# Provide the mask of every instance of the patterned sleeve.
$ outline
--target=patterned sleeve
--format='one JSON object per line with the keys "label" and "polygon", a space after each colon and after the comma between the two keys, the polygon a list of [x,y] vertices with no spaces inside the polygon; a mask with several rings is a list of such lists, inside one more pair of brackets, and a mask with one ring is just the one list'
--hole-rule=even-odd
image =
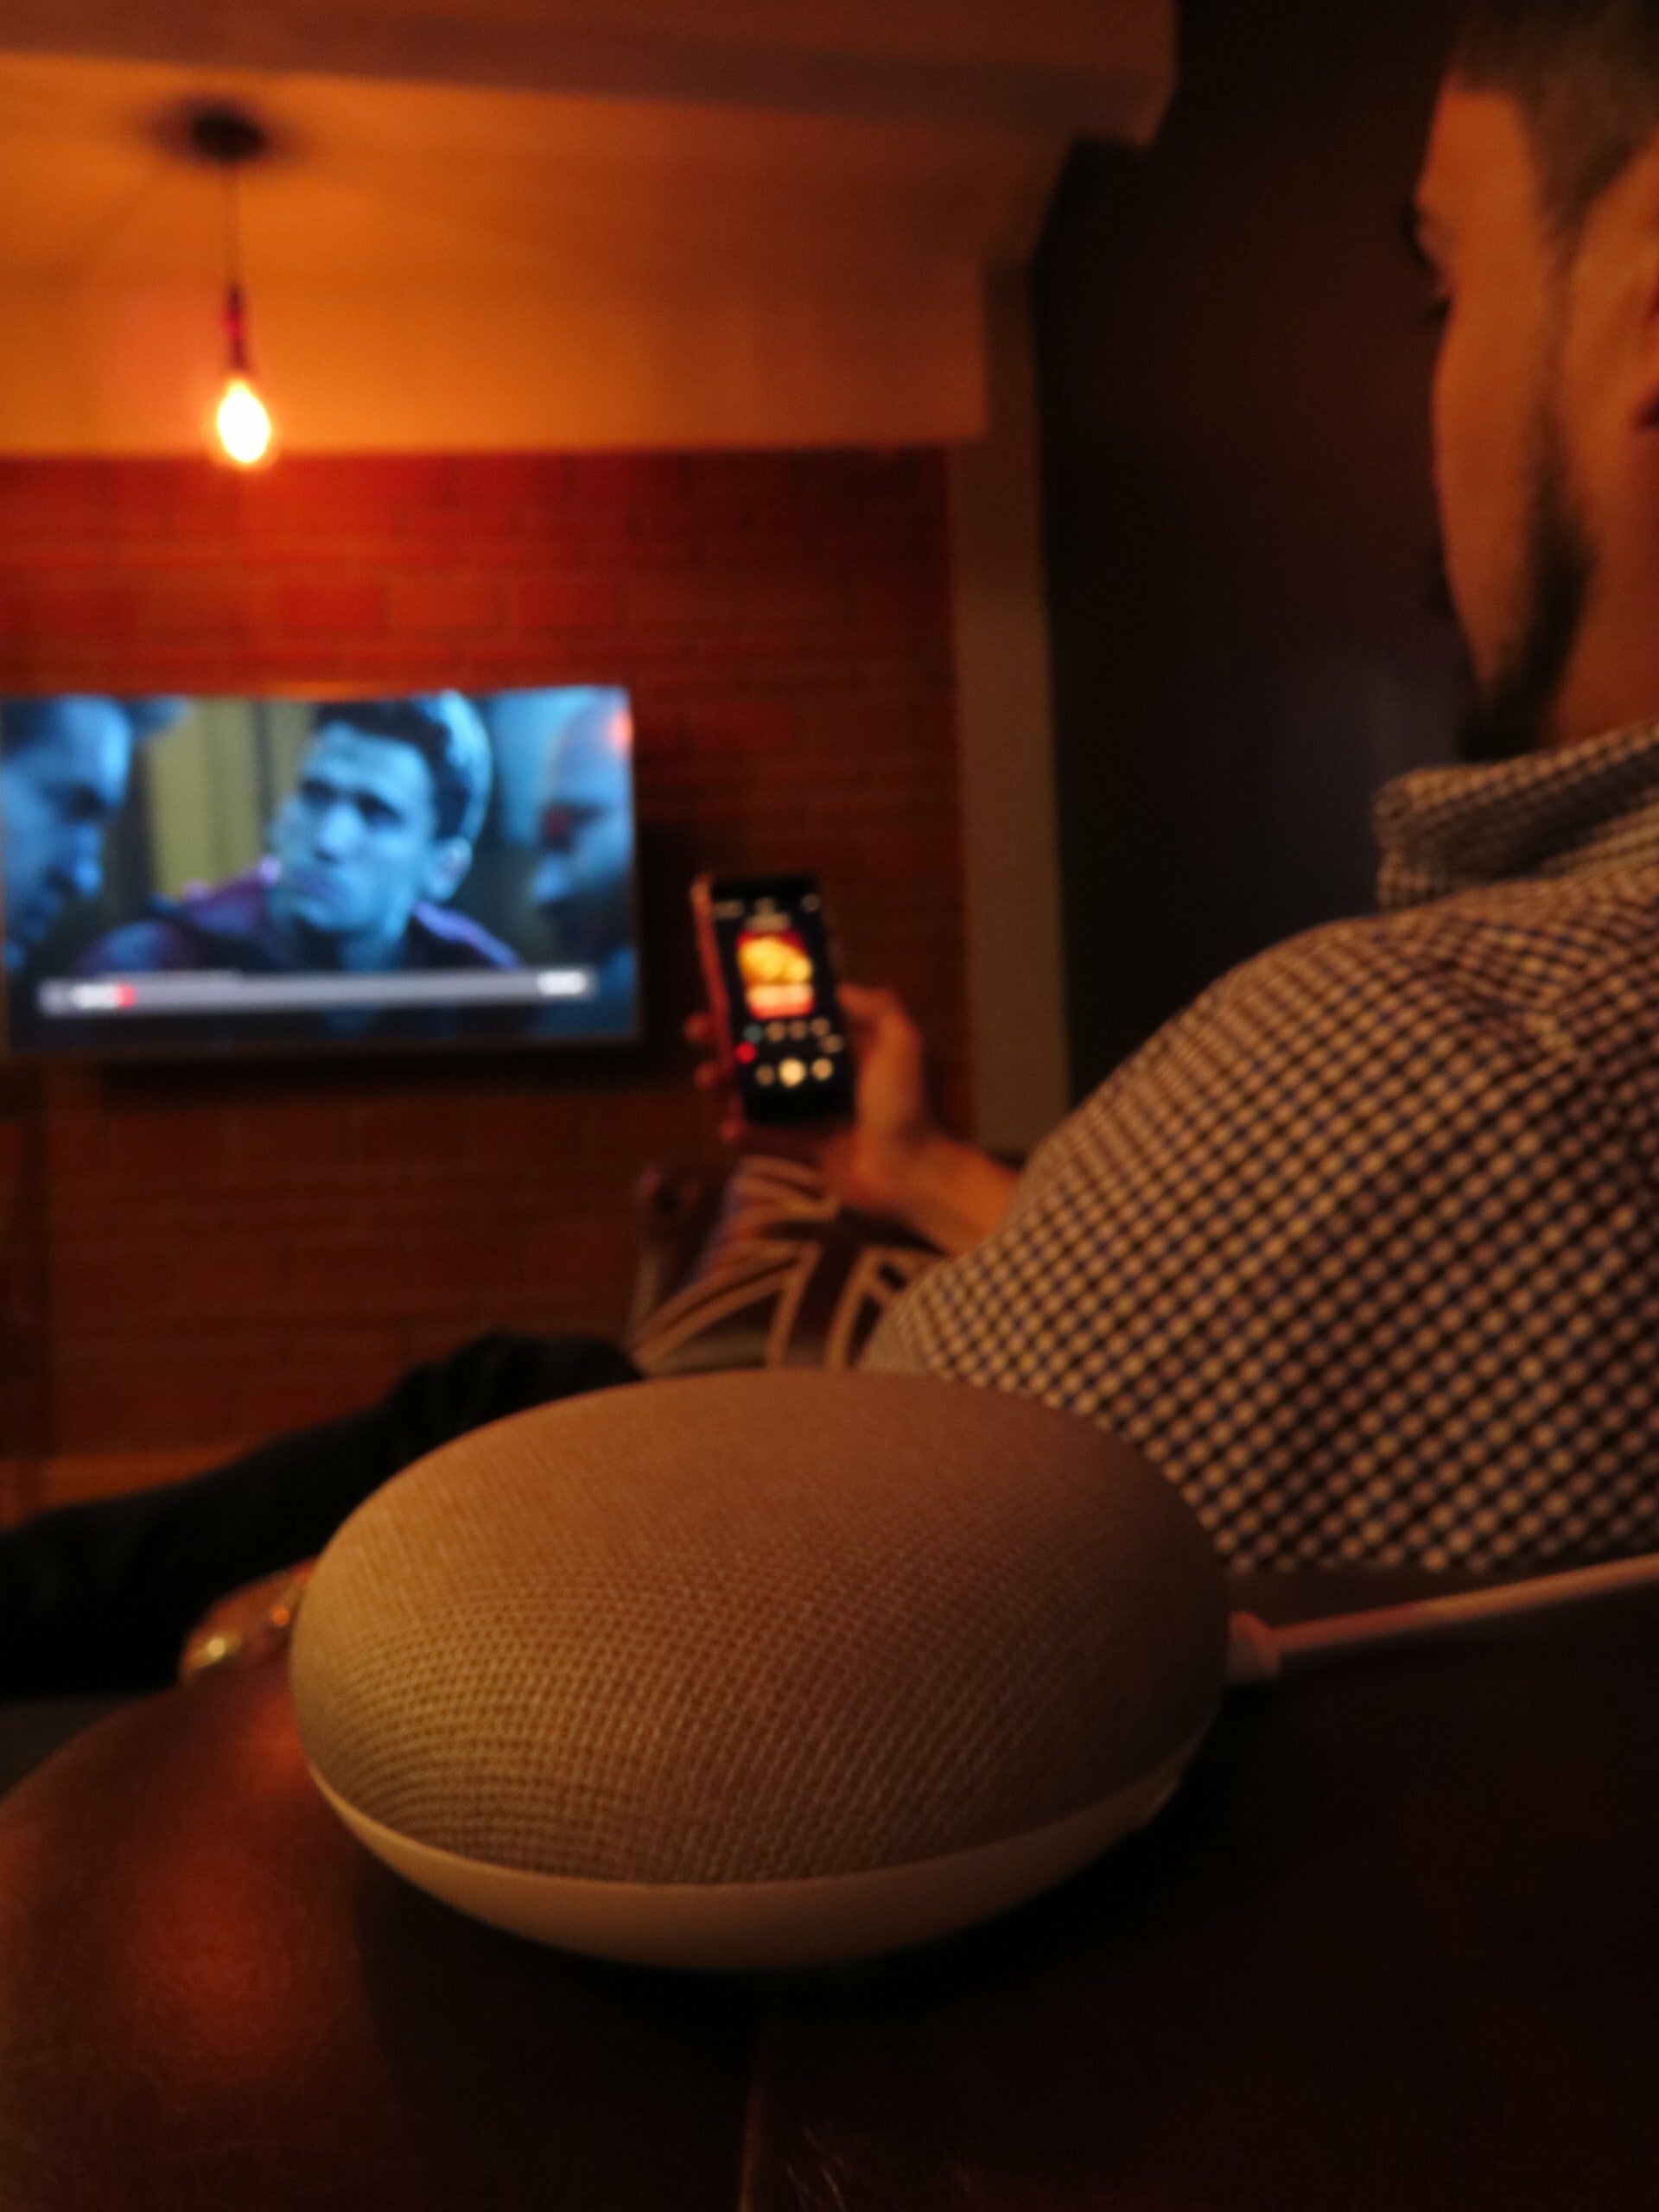
{"label": "patterned sleeve", "polygon": [[[1027,1394],[1097,1420],[1138,1444],[1182,1490],[1235,1565],[1470,1563],[1593,1548],[1619,1512],[1655,1519],[1655,1481],[1641,1471],[1655,1390],[1629,1309],[1655,1313],[1654,1211],[1605,1090],[1552,1007],[1560,995],[1516,988],[1446,950],[1458,937],[1368,920],[1319,931],[1254,961],[1217,985],[1104,1084],[1038,1152],[1004,1228],[963,1258],[934,1270],[898,1302],[866,1361]],[[1565,1408],[1586,1392],[1637,1392],[1588,1454],[1569,1432]]]}

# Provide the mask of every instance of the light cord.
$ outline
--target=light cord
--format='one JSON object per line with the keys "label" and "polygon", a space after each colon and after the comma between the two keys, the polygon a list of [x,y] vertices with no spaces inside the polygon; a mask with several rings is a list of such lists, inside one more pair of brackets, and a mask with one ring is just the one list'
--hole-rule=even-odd
{"label": "light cord", "polygon": [[239,289],[243,282],[243,246],[238,173],[235,165],[226,164],[221,170],[224,189],[225,256],[228,285]]}
{"label": "light cord", "polygon": [[1278,1679],[1287,1666],[1328,1653],[1357,1650],[1406,1638],[1427,1637],[1496,1619],[1515,1618],[1583,1602],[1626,1589],[1659,1585],[1659,1554],[1648,1555],[1533,1579],[1492,1590],[1414,1600],[1279,1628],[1272,1627],[1248,1611],[1231,1616],[1227,1678],[1233,1685],[1263,1684]]}

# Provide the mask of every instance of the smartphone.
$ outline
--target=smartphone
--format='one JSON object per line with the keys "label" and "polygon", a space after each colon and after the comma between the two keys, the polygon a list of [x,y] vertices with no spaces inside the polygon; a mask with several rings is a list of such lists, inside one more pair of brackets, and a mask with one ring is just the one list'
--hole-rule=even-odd
{"label": "smartphone", "polygon": [[701,875],[692,886],[691,899],[704,978],[721,1061],[746,1122],[763,1128],[850,1118],[855,1108],[855,1074],[847,1032],[837,997],[831,936],[817,877],[799,874],[739,878]]}

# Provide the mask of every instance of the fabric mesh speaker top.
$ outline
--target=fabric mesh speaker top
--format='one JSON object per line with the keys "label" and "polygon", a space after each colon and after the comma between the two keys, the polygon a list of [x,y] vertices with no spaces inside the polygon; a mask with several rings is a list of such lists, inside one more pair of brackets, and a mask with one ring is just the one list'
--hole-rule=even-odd
{"label": "fabric mesh speaker top", "polygon": [[1149,1771],[1204,1729],[1220,1691],[1225,1642],[1224,1584],[1206,1540],[1179,1497],[1135,1452],[1086,1423],[1025,1400],[910,1376],[799,1371],[658,1381],[568,1401],[475,1432],[411,1468],[358,1510],[320,1560],[296,1633],[292,1671],[302,1733],[315,1770],[343,1802],[403,1837],[492,1866],[581,1880],[671,1885],[782,1882],[890,1867],[975,1849],[1067,1818]]}

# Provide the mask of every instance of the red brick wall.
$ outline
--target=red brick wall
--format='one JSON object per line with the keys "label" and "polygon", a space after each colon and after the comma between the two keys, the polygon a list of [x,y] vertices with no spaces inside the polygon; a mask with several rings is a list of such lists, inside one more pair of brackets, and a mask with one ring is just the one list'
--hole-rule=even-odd
{"label": "red brick wall", "polygon": [[949,1104],[966,1103],[944,470],[937,454],[755,456],[294,460],[247,480],[191,462],[0,462],[0,687],[204,691],[347,681],[364,689],[616,680],[634,690],[649,1044],[637,1053],[162,1067],[0,1068],[0,1456],[220,1441],[320,1416],[380,1389],[403,1363],[486,1326],[613,1332],[630,1277],[629,1186],[645,1160],[708,1151],[709,1130],[677,1034],[696,995],[683,893],[696,869],[817,865],[831,886],[850,964],[901,988],[936,1036]]}

